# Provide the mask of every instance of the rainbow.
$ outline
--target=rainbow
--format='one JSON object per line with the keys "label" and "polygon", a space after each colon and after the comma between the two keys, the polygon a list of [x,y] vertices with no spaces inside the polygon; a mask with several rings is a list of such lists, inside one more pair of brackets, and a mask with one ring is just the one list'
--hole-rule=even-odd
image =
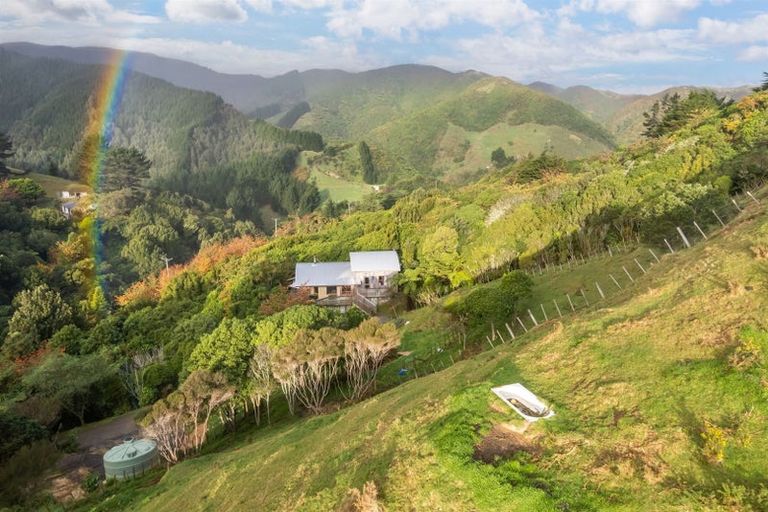
{"label": "rainbow", "polygon": [[[118,113],[123,94],[127,74],[130,69],[131,53],[121,50],[113,50],[98,82],[83,140],[82,159],[80,163],[81,178],[90,185],[93,193],[98,194],[101,188],[106,154],[112,140],[115,119]],[[81,226],[89,239],[94,263],[94,284],[92,292],[106,292],[99,270],[103,261],[103,248],[101,242],[101,221],[98,214],[98,201],[95,202],[96,210],[90,220]]]}

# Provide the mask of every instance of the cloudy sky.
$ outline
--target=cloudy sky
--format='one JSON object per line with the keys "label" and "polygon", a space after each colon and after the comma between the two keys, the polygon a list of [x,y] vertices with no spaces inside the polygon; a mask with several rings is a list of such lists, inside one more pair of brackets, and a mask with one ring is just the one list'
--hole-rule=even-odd
{"label": "cloudy sky", "polygon": [[762,71],[768,70],[768,0],[153,0],[2,0],[0,10],[0,42],[20,41],[77,46],[97,45],[144,51],[196,62],[221,72],[275,75],[295,69],[326,68],[360,70],[402,63],[434,64],[452,70],[474,69],[526,82],[541,80],[564,86],[583,84],[625,92],[652,92],[671,85],[687,84],[729,86],[757,82]]}

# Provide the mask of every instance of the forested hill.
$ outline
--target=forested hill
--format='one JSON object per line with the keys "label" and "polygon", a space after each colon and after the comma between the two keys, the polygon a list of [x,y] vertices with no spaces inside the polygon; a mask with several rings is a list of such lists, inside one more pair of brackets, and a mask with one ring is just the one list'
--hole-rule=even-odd
{"label": "forested hill", "polygon": [[393,161],[409,166],[421,172],[429,172],[446,177],[482,174],[489,167],[491,152],[500,147],[509,155],[519,159],[531,153],[538,154],[546,150],[566,158],[578,158],[595,154],[613,147],[613,139],[606,130],[570,105],[507,79],[495,77],[488,77],[471,84],[462,90],[408,116],[400,117],[373,130],[368,136],[371,143]]}
{"label": "forested hill", "polygon": [[[559,99],[575,107],[593,120],[598,122],[606,128],[619,143],[632,143],[640,140],[643,129],[643,113],[647,111],[653,103],[659,100],[665,95],[679,94],[684,97],[694,90],[703,90],[692,86],[682,86],[669,88],[654,94],[622,94],[607,90],[602,90],[582,85],[563,88],[543,82],[532,82],[528,87]],[[741,99],[752,91],[752,86],[745,86],[722,88],[711,88],[720,96],[735,100]]]}
{"label": "forested hill", "polygon": [[[251,159],[260,154],[297,146],[308,149],[322,149],[322,139],[315,134],[285,130],[263,122],[249,120],[214,94],[179,88],[167,82],[131,71],[127,76],[122,100],[114,124],[113,145],[135,147],[145,152],[153,164],[153,179],[168,178],[181,169],[193,172],[208,168]],[[0,103],[6,106],[0,114],[0,130],[10,132],[16,153],[13,163],[27,169],[57,169],[63,174],[74,176],[83,135],[93,101],[92,95],[103,72],[102,66],[78,64],[57,59],[33,58],[0,49]]]}

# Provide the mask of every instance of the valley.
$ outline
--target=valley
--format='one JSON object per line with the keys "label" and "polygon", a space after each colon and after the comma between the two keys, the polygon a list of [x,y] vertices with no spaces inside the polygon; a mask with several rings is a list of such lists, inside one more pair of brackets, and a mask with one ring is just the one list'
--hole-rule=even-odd
{"label": "valley", "polygon": [[[359,72],[312,68],[273,76],[220,73],[191,62],[107,48],[0,43],[0,434],[0,508],[11,510],[94,511],[249,510],[372,512],[408,510],[485,511],[759,511],[767,509],[768,325],[765,320],[768,246],[768,73],[757,87],[722,89],[678,87],[650,95],[625,95],[584,86],[562,88],[543,82],[524,84],[501,76],[410,63]],[[124,434],[142,438],[149,462],[123,480],[112,479],[99,458]],[[490,390],[518,382],[543,403],[502,400]],[[87,194],[62,202],[61,192]]]}

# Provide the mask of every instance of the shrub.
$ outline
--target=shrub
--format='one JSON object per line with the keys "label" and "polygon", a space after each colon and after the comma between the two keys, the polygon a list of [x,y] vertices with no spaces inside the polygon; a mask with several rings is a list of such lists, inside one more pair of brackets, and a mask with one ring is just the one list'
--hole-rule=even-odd
{"label": "shrub", "polygon": [[473,291],[462,300],[448,306],[448,310],[472,327],[484,325],[493,321],[500,323],[507,321],[519,311],[522,302],[531,295],[532,281],[527,275],[519,271],[514,271],[504,275],[500,281],[490,286],[479,288]]}
{"label": "shrub", "polygon": [[704,424],[701,437],[703,443],[702,448],[702,453],[706,460],[713,464],[720,464],[724,461],[726,448],[728,444],[728,431],[707,420]]}
{"label": "shrub", "polygon": [[4,460],[10,457],[23,446],[44,438],[47,434],[46,429],[36,422],[26,418],[7,412],[0,412],[0,461]]}
{"label": "shrub", "polygon": [[10,459],[0,466],[0,480],[3,484],[0,488],[0,505],[10,507],[22,505],[26,500],[37,493],[43,483],[42,475],[54,464],[59,455],[54,444],[47,440],[40,440],[28,446],[23,447],[14,454]]}
{"label": "shrub", "polygon": [[86,493],[91,493],[97,490],[100,484],[101,480],[99,473],[94,472],[90,472],[83,480],[81,483],[81,486]]}
{"label": "shrub", "polygon": [[739,370],[748,370],[761,367],[765,364],[765,351],[768,346],[768,333],[751,326],[747,326],[741,330],[739,335],[740,343],[731,355],[729,359],[729,365],[733,368]]}

